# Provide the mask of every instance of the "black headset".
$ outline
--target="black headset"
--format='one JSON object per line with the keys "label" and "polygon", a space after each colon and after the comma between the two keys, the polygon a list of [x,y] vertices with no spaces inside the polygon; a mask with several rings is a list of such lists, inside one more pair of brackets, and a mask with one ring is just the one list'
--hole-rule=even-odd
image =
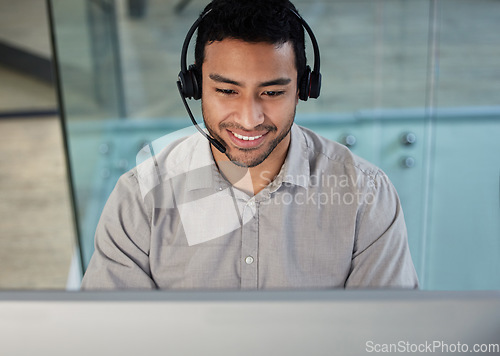
{"label": "black headset", "polygon": [[[211,137],[199,127],[187,103],[186,99],[201,99],[202,92],[201,81],[199,77],[199,71],[195,64],[191,65],[187,68],[187,53],[192,36],[205,16],[213,10],[209,8],[201,14],[197,20],[193,24],[189,30],[184,41],[181,53],[181,70],[178,76],[177,86],[185,107],[193,124],[221,153],[225,153],[226,150],[223,144]],[[298,84],[299,92],[299,99],[306,101],[310,98],[318,98],[320,94],[321,84],[320,61],[320,56],[319,47],[314,34],[307,23],[295,10],[288,8],[290,12],[295,15],[309,35],[313,47],[314,57],[313,71],[307,64],[304,73]]]}

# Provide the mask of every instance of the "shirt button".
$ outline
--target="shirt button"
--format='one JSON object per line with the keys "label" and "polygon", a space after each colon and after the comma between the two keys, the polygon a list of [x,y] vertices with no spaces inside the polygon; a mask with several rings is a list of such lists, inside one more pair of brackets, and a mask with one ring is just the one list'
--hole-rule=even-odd
{"label": "shirt button", "polygon": [[245,260],[246,264],[250,265],[251,264],[254,262],[254,258],[251,256],[247,256]]}

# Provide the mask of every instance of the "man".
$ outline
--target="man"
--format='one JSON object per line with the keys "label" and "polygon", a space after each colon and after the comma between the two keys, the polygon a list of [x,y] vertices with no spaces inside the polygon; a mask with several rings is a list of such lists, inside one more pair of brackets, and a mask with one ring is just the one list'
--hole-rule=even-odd
{"label": "man", "polygon": [[286,0],[254,0],[250,1],[214,0],[207,8],[199,27],[195,53],[196,77],[200,81],[203,118],[210,137],[224,147],[220,150],[197,133],[168,145],[154,156],[121,177],[104,210],[96,234],[96,248],[81,287],[89,289],[145,288],[186,289],[336,288],[395,287],[417,288],[418,282],[408,248],[405,223],[397,194],[386,175],[376,167],[354,155],[342,145],[329,141],[294,123],[296,105],[305,86],[301,84],[306,68],[304,32],[293,5]]}

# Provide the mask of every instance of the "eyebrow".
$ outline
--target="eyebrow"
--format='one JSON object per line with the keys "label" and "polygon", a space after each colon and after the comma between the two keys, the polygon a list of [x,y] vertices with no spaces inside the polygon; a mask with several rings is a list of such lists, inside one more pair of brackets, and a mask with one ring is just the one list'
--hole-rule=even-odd
{"label": "eyebrow", "polygon": [[[243,87],[244,85],[241,83],[228,78],[224,77],[223,76],[218,74],[212,73],[213,74],[209,74],[209,78],[216,82],[223,83],[231,84],[237,86]],[[278,78],[268,81],[259,83],[258,87],[265,87],[277,85],[286,85],[290,83],[292,79],[288,78]]]}

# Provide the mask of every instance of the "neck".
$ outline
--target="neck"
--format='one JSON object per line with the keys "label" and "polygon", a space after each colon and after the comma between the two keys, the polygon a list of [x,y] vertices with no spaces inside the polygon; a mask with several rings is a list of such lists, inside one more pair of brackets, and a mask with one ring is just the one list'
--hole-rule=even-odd
{"label": "neck", "polygon": [[280,171],[285,160],[290,142],[290,133],[273,151],[262,163],[254,167],[247,168],[239,166],[231,162],[226,155],[221,153],[211,145],[212,152],[220,172],[234,187],[245,192],[250,195],[256,195],[274,180]]}

